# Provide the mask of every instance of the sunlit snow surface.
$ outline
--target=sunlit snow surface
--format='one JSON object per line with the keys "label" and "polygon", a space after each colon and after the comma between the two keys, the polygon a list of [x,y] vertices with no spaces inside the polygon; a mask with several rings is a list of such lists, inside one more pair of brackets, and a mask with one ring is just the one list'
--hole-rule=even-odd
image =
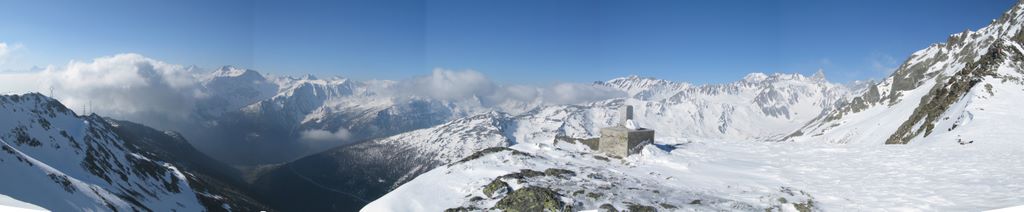
{"label": "sunlit snow surface", "polygon": [[[613,159],[609,162],[594,159],[590,153],[576,153],[575,146],[526,143],[511,147],[538,156],[534,158],[517,157],[507,153],[497,153],[466,163],[436,169],[419,177],[367,206],[363,211],[436,211],[467,205],[479,204],[481,208],[490,208],[497,200],[488,200],[470,204],[467,196],[484,196],[480,190],[496,177],[523,169],[542,170],[553,167],[574,170],[578,175],[569,180],[573,186],[541,180],[526,183],[560,189],[565,201],[576,201],[586,209],[596,209],[600,204],[611,203],[621,210],[623,201],[648,204],[667,203],[685,209],[727,209],[756,211],[778,205],[777,197],[785,197],[792,202],[804,197],[786,195],[780,188],[806,192],[818,208],[831,211],[867,211],[888,210],[911,211],[973,211],[1008,207],[1024,204],[1024,147],[1011,141],[988,141],[965,145],[948,142],[913,145],[880,145],[874,146],[798,143],[774,143],[727,141],[686,141],[674,139],[661,139],[658,145],[647,146],[642,153],[622,160]],[[623,195],[595,200],[569,194],[578,189]],[[611,178],[608,182],[586,178],[587,173],[599,173]],[[607,191],[596,188],[612,182],[620,184]],[[704,205],[688,205],[693,199],[703,199]],[[515,190],[524,186],[509,182]],[[660,192],[637,192],[635,188]],[[716,198],[721,205],[711,205]],[[792,205],[781,204],[785,210]]]}
{"label": "sunlit snow surface", "polygon": [[15,199],[5,195],[0,194],[0,211],[11,212],[29,212],[44,211],[48,211],[41,207]]}

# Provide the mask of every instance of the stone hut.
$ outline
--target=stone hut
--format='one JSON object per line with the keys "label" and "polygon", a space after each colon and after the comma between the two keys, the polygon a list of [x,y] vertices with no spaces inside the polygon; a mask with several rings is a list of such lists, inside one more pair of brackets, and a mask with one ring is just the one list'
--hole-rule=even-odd
{"label": "stone hut", "polygon": [[641,149],[647,144],[653,143],[655,130],[639,127],[633,120],[633,106],[626,105],[620,109],[621,120],[619,124],[615,126],[602,128],[600,130],[601,136],[598,142],[598,147],[599,151],[613,156],[626,157],[630,155],[639,153]]}

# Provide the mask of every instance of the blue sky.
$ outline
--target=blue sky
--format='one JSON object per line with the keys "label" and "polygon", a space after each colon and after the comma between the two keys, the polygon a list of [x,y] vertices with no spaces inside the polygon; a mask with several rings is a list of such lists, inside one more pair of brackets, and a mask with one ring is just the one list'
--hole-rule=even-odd
{"label": "blue sky", "polygon": [[25,70],[33,66],[62,65],[71,60],[84,60],[121,53],[138,53],[166,62],[212,68],[223,65],[234,65],[277,74],[339,75],[359,79],[401,79],[429,73],[432,68],[474,69],[502,83],[539,84],[554,82],[588,82],[632,74],[699,83],[732,82],[751,72],[798,72],[808,74],[822,67],[832,80],[841,82],[882,77],[914,51],[945,40],[949,34],[984,26],[1014,4],[1013,0],[804,1],[800,0],[766,1],[701,0],[683,1],[655,0],[625,1],[582,0],[466,0],[424,1],[406,0],[312,1],[100,1],[6,1],[0,9],[0,41],[16,47],[0,66],[0,70]]}

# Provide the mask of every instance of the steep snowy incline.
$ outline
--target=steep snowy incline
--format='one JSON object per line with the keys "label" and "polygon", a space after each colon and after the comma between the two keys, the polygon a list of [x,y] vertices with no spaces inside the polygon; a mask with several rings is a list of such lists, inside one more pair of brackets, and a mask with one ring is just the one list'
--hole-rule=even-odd
{"label": "steep snowy incline", "polygon": [[990,110],[1001,110],[987,105],[1010,105],[1019,104],[1014,95],[1024,89],[1022,65],[1024,58],[1020,47],[1024,40],[1020,30],[1024,23],[1024,4],[1019,3],[991,24],[977,31],[967,31],[950,36],[948,43],[936,44],[915,53],[889,77],[868,89],[861,95],[811,122],[785,139],[797,141],[815,141],[837,143],[859,143],[867,145],[885,144],[902,144],[925,141],[955,142],[962,139],[975,140],[969,136],[999,133],[998,128],[963,128],[975,118],[1007,119],[1012,118]]}
{"label": "steep snowy incline", "polygon": [[55,211],[106,210],[198,211],[206,209],[198,202],[195,192],[188,186],[185,175],[172,165],[150,159],[137,153],[114,133],[108,123],[98,116],[77,116],[57,101],[37,94],[0,96],[0,117],[5,117],[0,123],[0,142],[3,150],[0,155],[0,193]]}

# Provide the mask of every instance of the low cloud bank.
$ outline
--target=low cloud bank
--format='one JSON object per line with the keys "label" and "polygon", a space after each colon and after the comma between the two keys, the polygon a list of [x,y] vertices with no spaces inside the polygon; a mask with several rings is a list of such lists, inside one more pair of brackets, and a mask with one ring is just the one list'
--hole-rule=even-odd
{"label": "low cloud bank", "polygon": [[349,131],[345,129],[339,129],[333,132],[325,130],[309,130],[301,132],[300,135],[301,139],[313,142],[325,142],[346,141],[350,139],[351,135]]}
{"label": "low cloud bank", "polygon": [[147,124],[173,123],[187,120],[193,110],[196,100],[204,96],[198,86],[196,77],[182,66],[155,60],[136,54],[121,54],[113,56],[97,58],[90,62],[71,61],[64,67],[51,66],[38,74],[44,91],[53,90],[53,96],[77,111],[95,113],[116,118],[143,122]]}
{"label": "low cloud bank", "polygon": [[429,75],[421,76],[400,82],[398,94],[402,95],[428,97],[436,99],[453,100],[458,100],[474,98],[481,100],[485,104],[498,104],[509,101],[520,102],[533,102],[538,101],[544,104],[575,104],[621,97],[626,97],[625,92],[612,88],[579,83],[560,83],[549,86],[500,85],[487,77],[483,74],[473,70],[458,71],[442,69],[436,69]]}
{"label": "low cloud bank", "polygon": [[[0,73],[0,88],[21,87],[16,90],[0,92],[19,93],[34,91],[49,95],[51,88],[54,97],[78,113],[94,113],[113,118],[141,123],[159,129],[179,131],[189,135],[198,147],[212,151],[224,151],[215,143],[202,143],[210,140],[235,138],[225,132],[206,132],[204,126],[218,120],[208,119],[209,103],[219,103],[213,100],[238,98],[237,92],[227,92],[235,86],[245,87],[247,80],[234,80],[227,88],[205,87],[211,78],[209,73],[198,71],[193,67],[167,63],[137,54],[119,54],[86,61],[72,61],[63,66],[50,66],[40,71],[13,73]],[[500,110],[506,106],[560,104],[575,104],[627,96],[624,92],[611,88],[591,84],[573,83],[560,83],[548,86],[504,85],[497,83],[482,73],[471,70],[460,71],[441,69],[436,69],[428,74],[397,81],[369,81],[366,88],[379,96],[373,98],[391,98],[398,101],[410,98],[423,98],[450,101],[456,104],[478,104],[486,108]],[[290,137],[281,139],[294,139],[310,153],[337,146],[351,144],[359,135],[354,135],[345,128],[333,130],[310,130],[299,132],[298,137]],[[274,83],[278,78],[251,83]],[[271,125],[276,123],[261,123]],[[276,144],[264,143],[271,146]]]}
{"label": "low cloud bank", "polygon": [[300,137],[299,141],[308,149],[312,151],[311,153],[321,151],[325,149],[343,145],[353,142],[351,133],[347,129],[341,128],[332,132],[327,130],[321,130],[317,129],[304,131],[300,133]]}
{"label": "low cloud bank", "polygon": [[[54,96],[75,111],[95,113],[115,118],[134,121],[160,128],[170,128],[191,122],[198,103],[210,96],[202,86],[203,74],[183,65],[172,64],[130,53],[97,58],[91,61],[72,61],[63,66],[50,66],[39,72],[12,74],[0,74],[0,84],[20,88],[4,92],[20,92],[31,90],[47,94],[52,88]],[[381,90],[374,92],[392,98],[409,98],[413,97],[455,101],[478,101],[484,106],[493,106],[511,102],[536,105],[553,104],[575,104],[627,96],[624,92],[611,88],[579,83],[560,83],[548,86],[502,85],[495,82],[480,72],[469,70],[460,71],[441,69],[435,69],[429,74],[398,81],[393,85],[367,88]],[[303,136],[315,140],[322,138],[338,138],[346,133],[336,132],[308,132]],[[31,89],[21,87],[36,87]]]}

